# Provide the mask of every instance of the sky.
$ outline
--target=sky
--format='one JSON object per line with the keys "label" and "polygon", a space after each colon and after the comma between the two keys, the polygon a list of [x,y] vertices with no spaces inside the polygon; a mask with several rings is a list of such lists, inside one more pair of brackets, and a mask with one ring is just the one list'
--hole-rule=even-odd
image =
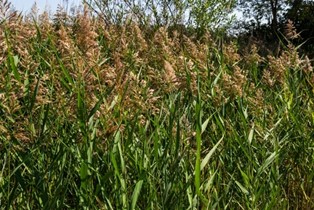
{"label": "sky", "polygon": [[[64,0],[9,0],[15,8],[16,10],[21,11],[24,13],[25,13],[29,12],[34,3],[36,2],[38,7],[40,11],[41,12],[45,10],[45,8],[47,8],[52,11],[50,12],[55,12],[57,8],[58,4],[63,5],[63,2],[67,2]],[[82,1],[80,0],[68,0],[69,4],[70,7],[72,4],[77,5]]]}

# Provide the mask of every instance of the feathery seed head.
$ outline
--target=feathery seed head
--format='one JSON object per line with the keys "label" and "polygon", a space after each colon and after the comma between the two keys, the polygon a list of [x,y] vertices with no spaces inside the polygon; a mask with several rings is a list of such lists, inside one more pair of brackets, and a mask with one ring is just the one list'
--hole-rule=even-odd
{"label": "feathery seed head", "polygon": [[291,21],[290,18],[287,22],[285,29],[285,35],[287,38],[287,39],[291,40],[296,39],[300,37],[300,33],[297,33],[296,29],[294,25],[293,21]]}

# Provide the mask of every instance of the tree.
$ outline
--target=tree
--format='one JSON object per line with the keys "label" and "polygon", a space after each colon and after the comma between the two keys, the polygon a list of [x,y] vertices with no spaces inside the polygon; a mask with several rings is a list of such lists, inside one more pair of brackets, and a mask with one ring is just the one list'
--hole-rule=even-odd
{"label": "tree", "polygon": [[289,19],[293,21],[296,27],[301,29],[302,27],[306,27],[302,29],[310,29],[309,26],[312,26],[314,22],[314,1],[298,0],[294,0],[290,2],[291,5],[287,12],[286,17],[286,19]]}
{"label": "tree", "polygon": [[133,20],[143,25],[151,25],[160,26],[179,25],[192,26],[200,30],[197,31],[203,32],[210,28],[214,28],[229,18],[227,14],[233,9],[235,0],[84,0],[93,10],[95,12],[104,18],[107,23],[120,23],[131,18]]}
{"label": "tree", "polygon": [[237,9],[243,12],[244,18],[248,19],[249,20],[254,24],[256,28],[260,28],[263,23],[268,25],[271,26],[272,30],[275,31],[278,29],[279,24],[279,19],[283,16],[284,12],[288,5],[288,1],[286,0],[238,0],[238,4]]}
{"label": "tree", "polygon": [[314,1],[296,0],[295,0],[291,2],[291,6],[288,10],[286,15],[286,19],[288,19],[292,20],[295,26],[297,31],[301,33],[302,41],[302,42],[306,41],[306,44],[302,46],[306,51],[313,55],[314,39]]}

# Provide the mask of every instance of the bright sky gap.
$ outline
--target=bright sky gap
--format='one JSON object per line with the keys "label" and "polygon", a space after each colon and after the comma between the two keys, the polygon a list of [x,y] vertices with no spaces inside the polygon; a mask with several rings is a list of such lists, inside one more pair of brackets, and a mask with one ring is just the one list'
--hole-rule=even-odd
{"label": "bright sky gap", "polygon": [[79,5],[81,2],[81,0],[10,0],[10,1],[16,10],[20,11],[23,13],[28,13],[36,1],[39,12],[45,11],[47,8],[47,10],[52,12],[53,13],[56,11],[58,4],[62,5],[66,5],[68,1],[68,5],[71,7],[73,5]]}

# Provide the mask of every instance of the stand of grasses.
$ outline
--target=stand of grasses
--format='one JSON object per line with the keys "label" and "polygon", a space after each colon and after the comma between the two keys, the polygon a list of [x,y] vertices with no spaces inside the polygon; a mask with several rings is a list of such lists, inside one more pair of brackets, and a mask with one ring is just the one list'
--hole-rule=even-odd
{"label": "stand of grasses", "polygon": [[155,31],[147,30],[133,22],[120,26],[106,26],[101,20],[90,16],[87,8],[71,18],[59,11],[52,23],[46,13],[25,17],[14,15],[1,20],[0,36],[0,209],[314,209],[314,129],[314,74],[309,58],[299,55],[296,47],[289,41],[278,56],[261,57],[254,45],[249,46],[244,54],[239,55],[236,43],[224,43],[218,46],[218,38],[207,34],[198,40],[161,27]]}

